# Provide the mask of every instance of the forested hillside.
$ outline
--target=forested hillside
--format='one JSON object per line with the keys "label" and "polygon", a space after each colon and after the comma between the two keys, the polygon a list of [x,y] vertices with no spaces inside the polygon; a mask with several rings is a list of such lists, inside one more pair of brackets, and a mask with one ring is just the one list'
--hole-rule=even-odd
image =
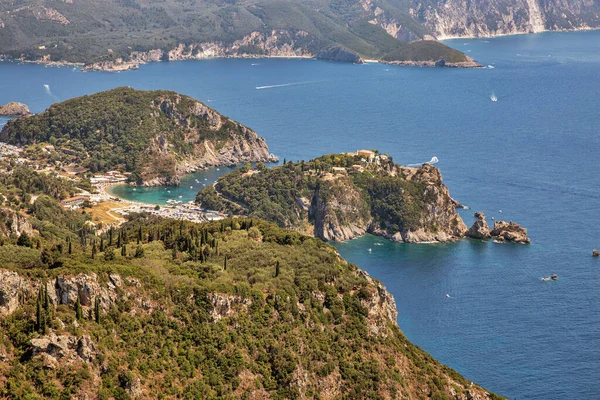
{"label": "forested hillside", "polygon": [[[250,2],[207,0],[200,1],[112,0],[81,0],[71,1],[49,0],[13,0],[0,3],[0,54],[34,60],[85,62],[110,61],[120,58],[144,61],[167,59],[202,58],[218,56],[315,56],[320,51],[336,45],[365,58],[375,59],[390,58],[395,55],[418,62],[439,60],[439,45],[436,54],[425,51],[434,41],[427,41],[423,50],[416,54],[403,44],[420,39],[434,39],[430,31],[418,22],[402,3],[349,0],[290,1],[256,0]],[[442,45],[444,57],[469,61],[465,55]]]}
{"label": "forested hillside", "polygon": [[[90,221],[88,214],[64,209],[49,196],[60,183],[57,177],[48,185],[33,185],[41,196],[31,203],[5,201],[0,213],[0,361],[0,398],[96,399],[163,398],[209,398],[338,399],[377,398],[488,399],[497,398],[438,362],[408,341],[396,324],[397,310],[392,296],[376,281],[339,257],[335,249],[320,241],[257,219],[241,218],[201,224],[136,215],[119,228],[101,229]],[[3,183],[2,191],[17,192],[24,181],[35,181],[36,174],[31,169]]]}

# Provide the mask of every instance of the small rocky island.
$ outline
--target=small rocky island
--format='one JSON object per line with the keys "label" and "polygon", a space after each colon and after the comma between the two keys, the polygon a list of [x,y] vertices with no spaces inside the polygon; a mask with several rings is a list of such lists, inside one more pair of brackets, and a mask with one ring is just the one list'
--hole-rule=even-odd
{"label": "small rocky island", "polygon": [[476,239],[487,239],[494,238],[494,242],[499,243],[510,242],[524,244],[530,244],[530,239],[527,234],[527,229],[512,221],[508,222],[502,221],[494,221],[494,226],[492,230],[490,230],[485,218],[484,212],[477,212],[474,214],[476,220],[467,232],[465,236]]}
{"label": "small rocky island", "polygon": [[12,116],[10,117],[19,116],[25,116],[31,114],[28,106],[22,103],[16,102],[11,102],[3,106],[0,106],[0,116]]}

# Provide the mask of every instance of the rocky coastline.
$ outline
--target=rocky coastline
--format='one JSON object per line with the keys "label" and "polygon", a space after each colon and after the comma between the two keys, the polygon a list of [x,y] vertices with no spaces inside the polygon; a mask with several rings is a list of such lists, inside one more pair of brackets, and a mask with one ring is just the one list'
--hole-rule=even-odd
{"label": "rocky coastline", "polygon": [[527,229],[512,221],[508,222],[504,221],[494,221],[494,225],[492,229],[489,228],[485,216],[482,212],[477,212],[474,214],[476,220],[466,233],[465,236],[470,238],[484,240],[492,239],[496,243],[502,243],[509,242],[523,244],[528,244],[532,242],[528,236]]}

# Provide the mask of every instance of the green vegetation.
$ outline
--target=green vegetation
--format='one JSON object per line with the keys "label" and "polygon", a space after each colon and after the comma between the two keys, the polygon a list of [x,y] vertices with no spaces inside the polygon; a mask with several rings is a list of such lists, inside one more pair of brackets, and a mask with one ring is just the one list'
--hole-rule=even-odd
{"label": "green vegetation", "polygon": [[[128,0],[79,0],[74,2],[21,0],[17,2],[0,2],[0,19],[5,25],[0,36],[0,54],[38,60],[48,54],[53,61],[62,60],[84,62],[114,60],[120,57],[127,58],[135,51],[162,49],[166,58],[166,52],[182,44],[218,42],[226,46],[255,32],[268,35],[274,30],[280,30],[278,46],[289,45],[313,54],[332,45],[342,46],[366,58],[379,58],[396,54],[403,59],[413,54],[427,61],[432,57],[427,51],[428,46],[436,53],[436,46],[427,41],[417,53],[401,43],[425,37],[432,33],[412,16],[409,10],[410,5],[397,1],[377,3],[378,9],[385,12],[384,17],[394,21],[406,30],[405,34],[397,39],[389,35],[382,27],[369,22],[376,18],[374,9],[365,10],[359,2],[350,0],[297,1],[285,0],[259,0],[248,3],[237,0],[222,1]],[[250,41],[238,47],[237,54],[263,55],[267,51],[260,43]],[[48,18],[43,7],[57,11]]]}
{"label": "green vegetation", "polygon": [[[195,146],[206,140],[211,142],[217,147],[222,146],[231,136],[240,135],[238,124],[222,116],[194,99],[168,91],[141,91],[123,87],[92,95],[80,97],[52,105],[48,110],[34,116],[9,121],[0,133],[0,140],[19,145],[33,145],[37,143],[51,143],[57,150],[52,155],[61,155],[57,159],[64,162],[73,162],[95,173],[118,169],[130,172],[132,181],[140,182],[159,177],[167,180],[176,176],[175,167],[179,159],[192,156],[199,158],[203,155],[204,146]],[[50,157],[47,152],[35,152],[30,150],[29,157]]]}
{"label": "green vegetation", "polygon": [[[351,200],[349,205],[356,209],[356,214],[344,215],[344,211],[337,211],[336,221],[349,224],[359,219],[366,221],[371,219],[374,227],[397,232],[419,228],[423,214],[428,213],[426,205],[430,202],[425,193],[425,184],[418,180],[406,179],[389,157],[371,163],[365,162],[358,156],[343,154],[326,155],[307,162],[289,162],[285,165],[268,169],[259,164],[254,172],[247,166],[220,177],[216,185],[203,188],[198,194],[196,200],[202,207],[232,214],[242,215],[269,220],[285,228],[303,229],[306,222],[315,223],[318,218],[317,211],[307,205],[326,204],[335,201],[343,201],[348,199],[348,193],[356,191],[361,195],[358,199]],[[344,167],[346,171],[338,175],[333,167]],[[353,170],[353,166],[359,166],[364,169]]]}
{"label": "green vegetation", "polygon": [[456,63],[468,61],[468,57],[463,53],[447,46],[439,42],[427,40],[429,41],[420,41],[409,43],[386,54],[382,59],[385,61],[435,61],[444,60],[445,62]]}
{"label": "green vegetation", "polygon": [[[324,391],[336,392],[341,399],[400,397],[445,399],[453,395],[484,392],[410,343],[387,314],[368,307],[372,304],[395,307],[374,281],[340,258],[335,249],[323,242],[258,219],[238,218],[202,224],[162,219],[144,214],[132,215],[124,225],[98,232],[90,225],[87,215],[61,208],[57,201],[47,195],[57,183],[52,181],[28,209],[20,210],[34,228],[30,234],[4,236],[0,246],[1,273],[7,269],[18,272],[26,282],[18,287],[18,309],[0,319],[0,353],[5,359],[0,365],[0,398],[63,399],[76,397],[128,399],[136,392],[144,398],[237,398],[268,397],[276,399],[319,398]],[[70,277],[84,273],[76,279],[85,279],[85,289],[67,303],[57,302],[53,294],[57,277]],[[33,351],[33,339],[51,339],[56,334],[74,347],[41,355]],[[350,162],[343,157],[331,156],[307,163],[326,169],[330,162]],[[3,232],[11,229],[12,219],[0,215]],[[80,293],[90,293],[85,303]],[[74,356],[60,356],[69,350]],[[116,273],[122,283],[114,283]]]}

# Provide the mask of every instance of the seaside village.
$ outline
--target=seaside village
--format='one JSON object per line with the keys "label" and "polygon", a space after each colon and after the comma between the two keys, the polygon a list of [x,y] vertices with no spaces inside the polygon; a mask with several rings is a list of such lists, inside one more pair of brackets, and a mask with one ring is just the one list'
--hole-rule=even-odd
{"label": "seaside village", "polygon": [[[116,185],[128,184],[129,173],[117,171],[109,171],[103,174],[92,175],[88,170],[75,164],[63,165],[59,162],[49,163],[40,162],[26,157],[24,149],[0,142],[0,159],[11,160],[19,164],[29,166],[42,173],[53,174],[77,182],[83,179],[89,180],[91,190],[80,189],[80,192],[73,196],[62,200],[62,204],[65,208],[78,209],[92,214],[92,221],[96,224],[101,223],[104,228],[119,225],[125,221],[125,216],[131,213],[138,213],[143,212],[163,217],[198,222],[205,222],[223,219],[226,215],[216,211],[204,209],[192,201],[184,202],[173,198],[161,205],[149,204],[122,199],[110,194],[109,187]],[[363,172],[368,165],[379,165],[389,160],[388,156],[371,150],[359,150],[355,152],[344,153],[347,155],[360,157],[360,164],[353,165],[349,168],[339,167],[333,167],[331,172],[327,174],[332,180],[335,175],[344,175],[350,173]],[[48,153],[55,151],[54,146],[48,145],[42,149]],[[261,172],[256,169],[248,171],[247,176]]]}

